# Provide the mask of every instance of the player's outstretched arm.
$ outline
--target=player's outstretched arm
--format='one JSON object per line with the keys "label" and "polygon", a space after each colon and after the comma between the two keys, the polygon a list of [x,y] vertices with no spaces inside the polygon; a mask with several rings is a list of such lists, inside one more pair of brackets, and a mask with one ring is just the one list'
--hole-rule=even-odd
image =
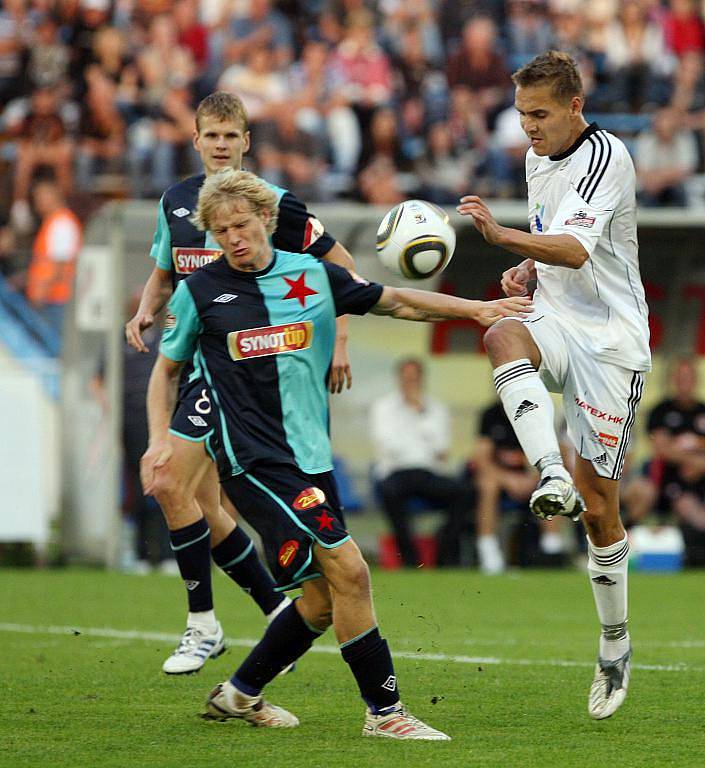
{"label": "player's outstretched arm", "polygon": [[150,378],[147,396],[147,409],[149,432],[149,445],[141,460],[140,471],[143,490],[147,496],[152,493],[155,476],[155,471],[166,464],[172,454],[168,435],[169,426],[177,398],[180,373],[184,363],[171,360],[160,353],[155,363]]}
{"label": "player's outstretched arm", "polygon": [[[352,382],[352,376],[347,344],[348,338],[348,316],[341,316],[336,319],[336,335],[334,351],[329,383],[329,389],[331,393],[340,393],[345,388],[350,389]],[[330,250],[325,254],[324,259],[340,266],[350,271],[354,271],[355,265],[353,258],[344,246],[337,241]]]}
{"label": "player's outstretched arm", "polygon": [[498,246],[528,259],[551,265],[579,269],[590,256],[578,239],[568,234],[532,234],[516,229],[502,226],[495,220],[485,202],[478,196],[470,195],[461,198],[460,205],[456,207],[460,214],[472,216],[474,225],[489,244]]}
{"label": "player's outstretched arm", "polygon": [[126,323],[125,332],[127,342],[138,351],[144,353],[149,351],[142,337],[142,332],[153,325],[155,316],[162,310],[172,294],[171,276],[169,271],[155,266],[144,288],[138,309],[134,317]]}
{"label": "player's outstretched arm", "polygon": [[417,321],[438,321],[450,319],[472,319],[484,326],[489,326],[504,317],[522,317],[534,310],[528,297],[513,297],[489,302],[465,299],[449,295],[420,290],[385,286],[379,301],[370,311],[375,314],[390,315],[396,318]]}

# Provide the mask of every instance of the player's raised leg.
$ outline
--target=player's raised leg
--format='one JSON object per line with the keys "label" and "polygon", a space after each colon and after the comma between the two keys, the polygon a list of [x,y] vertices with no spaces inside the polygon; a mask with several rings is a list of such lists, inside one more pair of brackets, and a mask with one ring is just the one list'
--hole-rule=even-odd
{"label": "player's raised leg", "polygon": [[601,627],[597,664],[589,696],[588,709],[590,716],[596,719],[606,719],[617,710],[626,697],[630,674],[631,643],[627,627],[628,590],[627,586],[629,543],[619,515],[619,481],[598,476],[591,462],[577,456],[575,470],[576,483],[586,501],[587,508],[583,516],[588,535],[588,570]]}
{"label": "player's raised leg", "polygon": [[539,485],[530,500],[531,511],[540,518],[549,519],[555,515],[568,515],[575,519],[584,510],[584,503],[563,463],[554,425],[554,409],[548,390],[537,373],[541,360],[541,352],[525,324],[507,318],[489,328],[484,337],[484,343],[493,367],[493,380],[500,399],[526,457],[540,472]]}

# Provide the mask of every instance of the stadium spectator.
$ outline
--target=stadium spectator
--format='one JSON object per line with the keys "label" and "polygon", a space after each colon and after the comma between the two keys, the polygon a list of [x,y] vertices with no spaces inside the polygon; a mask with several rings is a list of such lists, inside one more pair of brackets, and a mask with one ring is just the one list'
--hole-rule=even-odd
{"label": "stadium spectator", "polygon": [[448,123],[438,122],[429,127],[425,154],[415,162],[415,172],[421,186],[420,193],[422,198],[441,205],[454,204],[467,186],[473,186],[474,158],[472,151],[459,151],[453,145]]}
{"label": "stadium spectator", "polygon": [[314,39],[306,42],[302,51],[301,58],[290,67],[287,73],[287,91],[289,104],[296,113],[297,122],[301,128],[318,136],[330,149],[332,171],[339,176],[338,184],[339,188],[347,188],[358,163],[362,142],[359,123],[344,93],[346,81],[341,68],[333,65],[327,43]]}
{"label": "stadium spectator", "polygon": [[49,178],[37,181],[32,189],[34,207],[42,220],[34,240],[32,256],[28,271],[26,290],[28,299],[34,307],[61,336],[66,305],[72,296],[76,262],[82,243],[82,227],[77,217],[66,204],[60,184]]}
{"label": "stadium spectator", "polygon": [[344,91],[346,97],[354,107],[360,120],[364,136],[372,114],[379,107],[389,104],[391,99],[393,86],[391,65],[388,57],[376,42],[373,14],[365,9],[360,9],[347,14],[344,35],[331,57],[333,65],[340,67],[347,84]]}
{"label": "stadium spectator", "polygon": [[511,83],[507,63],[503,55],[499,52],[497,26],[489,16],[477,16],[469,20],[463,28],[462,46],[456,53],[449,56],[446,65],[448,84],[452,91],[467,90],[473,95],[473,106],[481,114],[486,127],[491,128],[495,116],[508,101]]}
{"label": "stadium spectator", "polygon": [[510,0],[507,4],[507,16],[504,29],[509,58],[508,62],[511,69],[516,69],[524,64],[536,55],[552,47],[553,32],[548,18],[546,0]]}
{"label": "stadium spectator", "polygon": [[398,119],[395,110],[389,107],[383,107],[374,111],[371,117],[368,135],[363,144],[363,149],[359,161],[360,169],[364,168],[369,164],[380,158],[384,158],[392,162],[399,171],[408,171],[412,167],[409,158],[403,153],[398,127]]}
{"label": "stadium spectator", "polygon": [[417,30],[421,33],[418,42],[418,52],[420,57],[436,66],[442,66],[444,55],[444,49],[440,29],[438,24],[435,4],[429,0],[381,0],[380,7],[383,17],[381,28],[382,45],[393,55],[401,55],[404,45],[403,41],[409,30]]}
{"label": "stadium spectator", "polygon": [[13,189],[12,220],[18,230],[25,233],[31,229],[32,219],[29,201],[29,191],[33,176],[40,167],[49,167],[53,172],[63,194],[68,194],[72,187],[73,176],[72,165],[73,142],[70,137],[67,124],[61,111],[59,98],[54,88],[37,88],[32,92],[27,111],[11,130],[16,142],[16,159]]}
{"label": "stadium spectator", "polygon": [[521,514],[521,530],[517,547],[518,565],[557,564],[562,562],[563,545],[559,519],[538,522],[540,532],[538,552],[531,534],[537,529],[536,519],[532,520],[528,507],[529,499],[539,479],[538,472],[529,465],[501,404],[498,400],[483,411],[480,418],[480,425],[467,480],[474,485],[476,496],[476,543],[480,569],[489,575],[504,571],[506,559],[500,540],[500,521],[502,513],[514,510]]}
{"label": "stadium spectator", "polygon": [[5,0],[0,11],[0,104],[5,105],[12,99],[21,95],[23,88],[23,56],[31,38],[31,25],[26,9],[24,0]]}
{"label": "stadium spectator", "polygon": [[203,70],[208,63],[209,53],[208,29],[199,20],[199,8],[197,0],[177,0],[174,4],[172,14],[177,30],[177,37],[179,45],[189,50],[199,72]]}
{"label": "stadium spectator", "polygon": [[254,51],[265,48],[272,50],[273,68],[278,70],[287,66],[292,62],[294,52],[292,22],[280,11],[273,7],[271,0],[249,0],[246,13],[236,10],[231,19],[229,28],[230,38],[224,50],[224,64],[242,64],[249,60]]}
{"label": "stadium spectator", "polygon": [[81,105],[81,114],[79,126],[80,135],[76,160],[76,180],[78,188],[87,191],[92,191],[96,172],[122,172],[123,168],[122,162],[126,145],[126,134],[125,125],[117,107],[116,86],[97,65],[90,65],[86,73],[87,91]]}
{"label": "stadium spectator", "polygon": [[26,75],[30,87],[67,87],[70,61],[70,50],[60,38],[58,22],[51,14],[47,13],[40,17],[37,22],[31,45],[29,48]]}
{"label": "stadium spectator", "polygon": [[695,0],[670,0],[667,5],[667,9],[663,15],[663,23],[667,43],[670,49],[679,57],[692,52],[701,53],[705,52],[705,30],[702,15],[699,11]]}
{"label": "stadium spectator", "polygon": [[405,195],[401,175],[391,158],[380,156],[369,163],[357,176],[359,197],[364,202],[374,205],[394,205],[405,200]]}
{"label": "stadium spectator", "polygon": [[[253,128],[260,124],[273,120],[286,97],[286,82],[284,76],[275,69],[273,52],[267,45],[251,49],[246,56],[245,62],[232,65],[225,70],[218,81],[217,89],[238,96],[244,104]],[[257,135],[256,129],[252,141],[256,145]]]}
{"label": "stadium spectator", "polygon": [[403,564],[408,567],[420,566],[420,559],[413,540],[411,502],[416,499],[440,508],[446,517],[436,534],[439,565],[457,565],[459,561],[459,540],[469,529],[471,499],[468,487],[448,474],[447,461],[451,438],[450,413],[445,405],[425,393],[425,367],[419,359],[409,358],[397,364],[397,390],[372,403],[370,429],[375,453],[374,476],[384,512],[391,525]]}
{"label": "stadium spectator", "polygon": [[625,524],[629,526],[651,520],[661,523],[673,521],[680,527],[686,547],[685,560],[688,565],[705,565],[705,404],[697,396],[698,379],[696,366],[691,359],[681,359],[674,363],[671,374],[671,387],[674,394],[656,405],[648,415],[647,427],[652,455],[644,465],[641,473],[626,486],[623,497]]}
{"label": "stadium spectator", "polygon": [[607,26],[605,34],[605,55],[606,65],[613,85],[611,97],[613,111],[638,111],[643,108],[667,102],[669,93],[669,77],[674,69],[674,61],[667,49],[662,28],[657,23],[650,21],[640,0],[622,0],[618,16]]}
{"label": "stadium spectator", "polygon": [[7,280],[12,287],[16,288],[25,281],[22,277],[23,269],[23,259],[17,248],[17,238],[14,231],[11,226],[5,224],[0,226],[0,276]]}
{"label": "stadium spectator", "polygon": [[697,169],[698,159],[698,149],[696,140],[692,131],[683,128],[683,115],[673,108],[665,108],[658,111],[653,118],[652,128],[643,132],[637,139],[635,151],[635,164],[637,172],[639,199],[642,204],[648,206],[668,205],[685,206],[687,202],[684,181]]}

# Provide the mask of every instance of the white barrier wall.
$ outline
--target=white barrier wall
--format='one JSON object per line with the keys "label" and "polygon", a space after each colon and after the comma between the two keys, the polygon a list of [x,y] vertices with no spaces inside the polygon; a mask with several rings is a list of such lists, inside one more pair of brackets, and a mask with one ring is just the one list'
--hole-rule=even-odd
{"label": "white barrier wall", "polygon": [[50,525],[59,510],[60,491],[59,411],[57,405],[45,393],[37,376],[24,369],[0,345],[0,410],[2,425],[0,433],[0,542],[31,542],[42,552],[50,540]]}

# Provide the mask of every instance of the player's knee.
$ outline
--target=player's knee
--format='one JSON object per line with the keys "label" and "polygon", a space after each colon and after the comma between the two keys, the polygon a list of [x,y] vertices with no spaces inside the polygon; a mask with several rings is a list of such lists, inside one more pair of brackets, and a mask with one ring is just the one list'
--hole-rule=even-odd
{"label": "player's knee", "polygon": [[503,323],[497,323],[489,328],[485,333],[483,337],[483,342],[486,349],[491,358],[502,356],[510,350],[515,337],[512,326],[516,324],[505,322]]}
{"label": "player's knee", "polygon": [[160,505],[168,520],[171,510],[181,507],[187,496],[187,490],[184,483],[177,477],[165,469],[164,471],[160,471],[156,474],[152,494]]}
{"label": "player's knee", "polygon": [[343,591],[352,596],[360,598],[365,598],[371,594],[371,583],[369,569],[361,555],[357,560],[347,563],[341,574],[342,577],[337,586],[337,591]]}

